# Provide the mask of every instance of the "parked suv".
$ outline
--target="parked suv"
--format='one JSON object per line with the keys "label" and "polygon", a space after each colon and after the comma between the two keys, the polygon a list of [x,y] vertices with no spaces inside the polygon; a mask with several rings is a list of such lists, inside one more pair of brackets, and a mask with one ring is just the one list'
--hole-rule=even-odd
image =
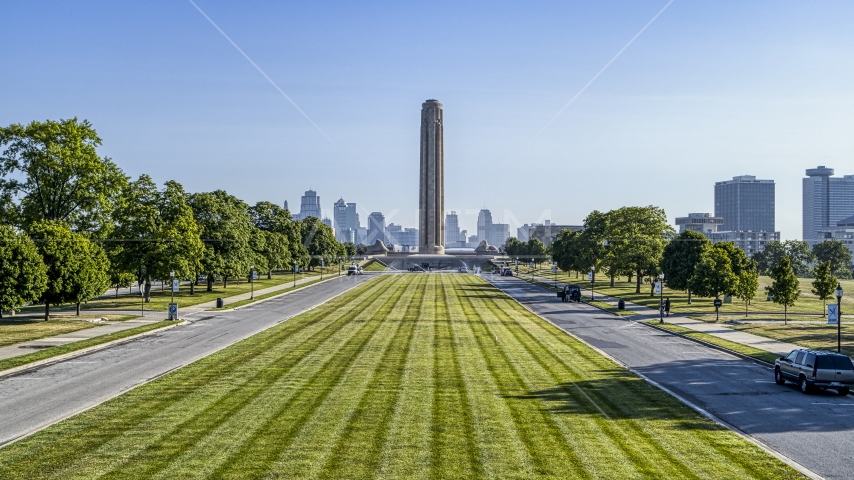
{"label": "parked suv", "polygon": [[797,383],[803,393],[808,393],[814,388],[820,388],[824,390],[828,388],[835,389],[841,395],[848,395],[850,387],[854,384],[854,367],[849,357],[832,352],[803,349],[796,349],[786,356],[775,360],[775,382],[779,385],[783,385],[787,380]]}

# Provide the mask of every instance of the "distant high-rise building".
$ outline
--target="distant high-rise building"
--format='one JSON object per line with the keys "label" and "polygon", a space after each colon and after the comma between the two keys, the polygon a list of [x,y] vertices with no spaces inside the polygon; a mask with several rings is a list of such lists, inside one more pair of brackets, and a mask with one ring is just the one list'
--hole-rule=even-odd
{"label": "distant high-rise building", "polygon": [[388,244],[388,240],[386,237],[386,228],[384,215],[380,212],[372,212],[368,218],[367,236],[366,243],[369,246],[373,245],[377,240],[381,240],[384,244]]}
{"label": "distant high-rise building", "polygon": [[455,211],[452,211],[445,216],[445,248],[452,248],[461,247],[460,240],[460,229],[459,227],[458,216]]}
{"label": "distant high-rise building", "polygon": [[320,203],[320,197],[312,190],[308,190],[301,198],[300,212],[297,217],[298,220],[303,220],[311,216],[320,219],[322,219]]}
{"label": "distant high-rise building", "polygon": [[491,212],[487,209],[481,209],[478,215],[477,224],[477,238],[481,241],[486,239],[488,241],[489,232],[490,232],[492,224],[492,217]]}
{"label": "distant high-rise building", "polygon": [[491,245],[498,246],[496,247],[504,246],[507,240],[510,236],[509,224],[493,223],[490,228],[488,237],[487,242]]}
{"label": "distant high-rise building", "polygon": [[854,215],[843,219],[836,222],[835,226],[831,227],[826,227],[819,231],[818,234],[817,242],[833,239],[840,241],[851,251],[853,257],[854,255]]}
{"label": "distant high-rise building", "polygon": [[687,230],[690,230],[705,234],[708,233],[717,232],[719,227],[723,224],[724,221],[722,217],[716,217],[709,213],[689,213],[687,217],[676,217],[676,225],[679,226],[679,232],[681,233]]}
{"label": "distant high-rise building", "polygon": [[723,217],[724,222],[718,230],[735,231],[774,232],[774,180],[758,180],[752,175],[742,175],[725,181],[715,183],[715,217]]}
{"label": "distant high-rise building", "polygon": [[530,238],[530,232],[531,228],[541,225],[542,224],[533,223],[531,224],[525,224],[522,226],[517,228],[517,239],[522,242],[527,242]]}
{"label": "distant high-rise building", "polygon": [[284,210],[289,211],[288,203],[286,199],[284,202]]}
{"label": "distant high-rise building", "polygon": [[723,224],[719,230],[730,231],[762,231],[771,232],[775,231],[775,185],[773,180],[758,180],[755,176],[747,175],[742,175],[726,181],[716,182],[714,189],[715,217],[723,217]]}
{"label": "distant high-rise building", "polygon": [[361,228],[359,215],[357,212],[357,203],[346,203],[346,208],[345,227],[353,229],[358,229],[360,226]]}
{"label": "distant high-rise building", "polygon": [[536,225],[529,230],[529,239],[539,239],[548,248],[562,230],[568,230],[580,232],[585,228],[579,225],[560,225],[551,223],[548,219],[544,225]]}
{"label": "distant high-rise building", "polygon": [[854,214],[854,175],[846,175],[842,177],[832,177],[835,170],[822,166],[806,170],[807,178],[803,178],[803,239],[811,245],[824,239],[824,235],[819,232],[823,230],[834,229],[839,221]]}

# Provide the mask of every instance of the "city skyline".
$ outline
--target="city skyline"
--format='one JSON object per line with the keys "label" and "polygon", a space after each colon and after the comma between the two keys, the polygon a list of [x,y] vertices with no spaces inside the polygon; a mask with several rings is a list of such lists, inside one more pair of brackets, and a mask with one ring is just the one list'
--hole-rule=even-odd
{"label": "city skyline", "polygon": [[[779,187],[777,227],[785,240],[802,237],[801,186],[804,169],[816,165],[836,166],[841,172],[854,151],[851,84],[854,66],[854,6],[847,3],[756,2],[674,3],[661,13],[667,1],[517,5],[498,2],[486,13],[476,7],[437,2],[433,11],[447,18],[431,43],[405,25],[418,12],[410,5],[267,5],[250,8],[216,1],[195,3],[234,42],[233,46],[191,3],[151,1],[142,7],[95,2],[78,5],[8,2],[7,15],[16,18],[0,35],[12,48],[0,53],[5,64],[18,66],[0,77],[2,90],[16,94],[2,98],[0,124],[75,117],[90,120],[105,142],[100,149],[133,177],[149,172],[158,184],[174,178],[191,191],[223,189],[248,201],[292,202],[308,185],[329,197],[354,199],[370,211],[397,212],[394,223],[417,225],[417,115],[412,107],[427,98],[441,98],[447,112],[445,211],[455,209],[470,232],[478,210],[486,205],[506,224],[540,222],[547,218],[558,224],[579,224],[590,211],[653,203],[665,209],[671,222],[689,212],[713,212],[711,182],[740,175],[774,179]],[[512,172],[517,189],[549,187],[549,196],[512,195],[474,180],[496,172]],[[242,55],[241,50],[275,83],[275,87]],[[438,66],[425,77],[423,62]],[[298,111],[276,88],[298,105]]]}

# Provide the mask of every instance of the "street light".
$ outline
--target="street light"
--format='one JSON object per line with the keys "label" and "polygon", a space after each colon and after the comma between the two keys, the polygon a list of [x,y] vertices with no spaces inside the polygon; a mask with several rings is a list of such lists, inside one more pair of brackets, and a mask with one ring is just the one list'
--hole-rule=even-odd
{"label": "street light", "polygon": [[664,323],[664,272],[658,273],[658,323]]}
{"label": "street light", "polygon": [[171,282],[170,287],[171,293],[171,303],[174,303],[174,288],[171,284],[174,284],[175,272],[173,269],[171,272],[170,270],[170,278]]}
{"label": "street light", "polygon": [[250,300],[254,300],[254,264],[250,266],[250,277],[251,293]]}
{"label": "street light", "polygon": [[840,283],[835,290],[837,301],[837,328],[838,332],[837,347],[837,352],[841,354],[841,299],[843,295],[843,290]]}
{"label": "street light", "polygon": [[296,285],[296,274],[298,267],[297,261],[294,261],[293,276],[294,283],[293,284],[294,289]]}

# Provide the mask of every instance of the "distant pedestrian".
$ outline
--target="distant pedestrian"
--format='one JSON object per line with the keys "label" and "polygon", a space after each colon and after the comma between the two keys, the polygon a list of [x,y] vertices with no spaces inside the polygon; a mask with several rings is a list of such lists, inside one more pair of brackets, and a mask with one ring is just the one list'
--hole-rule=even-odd
{"label": "distant pedestrian", "polygon": [[665,302],[664,309],[667,317],[669,317],[670,308],[671,304],[669,297],[668,297]]}

